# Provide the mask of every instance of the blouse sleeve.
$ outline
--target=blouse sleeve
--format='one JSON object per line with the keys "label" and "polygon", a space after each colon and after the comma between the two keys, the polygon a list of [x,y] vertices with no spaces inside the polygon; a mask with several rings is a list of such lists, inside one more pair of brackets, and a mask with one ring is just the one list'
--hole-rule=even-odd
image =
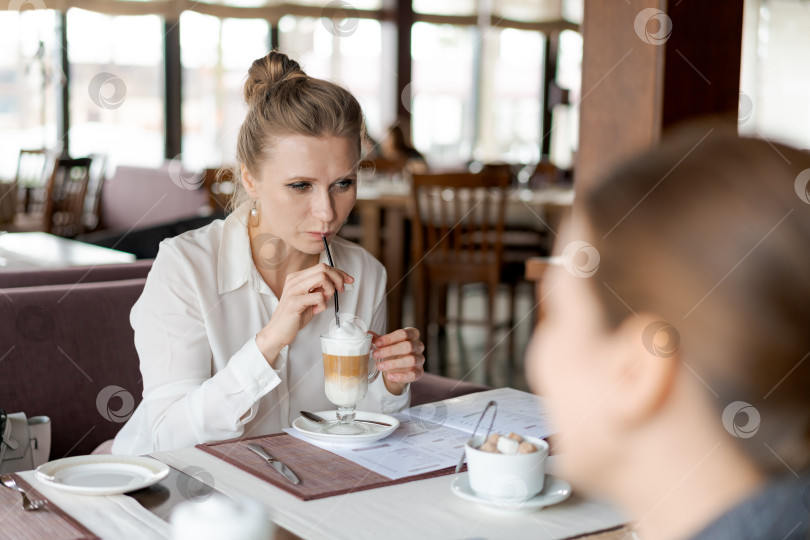
{"label": "blouse sleeve", "polygon": [[144,388],[139,434],[150,438],[148,446],[157,452],[195,445],[199,443],[238,437],[244,433],[244,425],[256,415],[255,403],[281,382],[279,375],[284,365],[277,372],[267,362],[252,337],[230,357],[225,367],[212,375],[212,352],[206,329],[205,318],[198,288],[203,286],[198,272],[191,263],[172,243],[163,242],[148,278],[142,295],[132,310],[130,320],[135,333],[135,345],[139,356]]}
{"label": "blouse sleeve", "polygon": [[[371,410],[386,413],[399,412],[408,407],[410,403],[410,385],[408,384],[400,395],[395,395],[389,392],[384,383],[382,372],[370,386],[367,395],[357,406],[357,410]],[[387,332],[387,314],[386,291],[387,277],[385,269],[381,267],[382,276],[379,282],[375,298],[375,305],[369,329],[377,334],[382,335]]]}

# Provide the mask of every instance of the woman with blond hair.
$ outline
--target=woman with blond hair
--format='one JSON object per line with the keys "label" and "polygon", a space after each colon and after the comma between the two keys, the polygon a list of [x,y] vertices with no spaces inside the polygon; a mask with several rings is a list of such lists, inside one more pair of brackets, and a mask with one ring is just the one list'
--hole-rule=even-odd
{"label": "woman with blond hair", "polygon": [[[384,267],[361,247],[336,237],[355,202],[364,121],[359,103],[347,90],[331,82],[309,77],[288,56],[274,51],[252,64],[243,89],[248,111],[238,137],[237,192],[234,211],[227,218],[163,242],[143,292],[130,314],[144,382],[144,399],[114,441],[113,453],[138,454],[190,446],[203,442],[270,433],[289,427],[299,410],[334,409],[325,396],[320,337],[334,320],[333,293],[339,292],[341,313],[353,313],[369,325],[381,374],[357,408],[395,413],[409,404],[409,384],[423,375],[424,347],[415,328],[407,328],[385,333],[386,277]],[[327,264],[323,239],[329,242],[335,268]]]}
{"label": "woman with blond hair", "polygon": [[579,206],[558,245],[563,264],[551,270],[543,282],[545,315],[526,357],[533,390],[546,397],[556,430],[551,449],[560,454],[561,472],[582,492],[610,499],[625,511],[642,539],[808,539],[810,435],[810,260],[810,156],[785,146],[735,136],[715,126],[696,125],[673,136],[658,148],[627,163],[578,196]]}

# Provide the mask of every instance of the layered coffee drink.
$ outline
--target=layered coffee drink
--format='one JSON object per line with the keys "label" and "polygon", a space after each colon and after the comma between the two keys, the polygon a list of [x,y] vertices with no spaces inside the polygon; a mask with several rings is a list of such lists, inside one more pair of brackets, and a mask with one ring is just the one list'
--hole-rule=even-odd
{"label": "layered coffee drink", "polygon": [[335,425],[326,427],[326,431],[347,433],[363,431],[362,427],[354,423],[355,407],[367,394],[369,382],[375,379],[377,369],[371,368],[369,354],[372,336],[366,332],[365,323],[356,319],[352,319],[341,314],[341,326],[333,325],[329,332],[321,336],[324,367],[325,394],[329,400],[338,407]]}
{"label": "layered coffee drink", "polygon": [[354,355],[335,355],[324,352],[323,356],[324,362],[325,392],[328,399],[337,406],[347,407],[355,405],[365,397],[368,387],[368,354]]}

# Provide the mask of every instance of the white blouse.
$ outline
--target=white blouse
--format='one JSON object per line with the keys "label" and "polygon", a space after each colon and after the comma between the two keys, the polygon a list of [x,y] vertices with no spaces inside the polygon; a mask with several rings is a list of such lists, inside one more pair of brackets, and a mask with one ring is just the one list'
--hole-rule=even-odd
{"label": "white blouse", "polygon": [[[163,241],[140,297],[130,315],[143,379],[143,400],[115,438],[112,453],[137,455],[192,446],[204,442],[273,433],[289,427],[301,410],[315,411],[336,409],[326,398],[319,336],[327,331],[334,316],[331,300],[327,310],[315,316],[281,352],[273,369],[255,344],[255,335],[268,323],[279,301],[253,265],[247,227],[247,206],[241,207],[225,219]],[[341,313],[354,313],[369,324],[370,331],[385,334],[385,298],[386,274],[382,265],[361,247],[336,237],[329,246],[336,266],[355,278],[352,289],[339,294]],[[399,397],[390,393],[379,376],[357,409],[391,413],[407,408],[410,398],[408,387]],[[320,262],[327,262],[323,252]]]}

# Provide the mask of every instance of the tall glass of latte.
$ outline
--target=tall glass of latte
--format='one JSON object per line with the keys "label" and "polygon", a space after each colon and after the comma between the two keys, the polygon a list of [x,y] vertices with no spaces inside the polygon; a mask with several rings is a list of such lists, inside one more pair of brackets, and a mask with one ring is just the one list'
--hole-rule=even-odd
{"label": "tall glass of latte", "polygon": [[365,425],[355,422],[355,407],[366,395],[369,383],[373,382],[379,373],[370,354],[372,335],[365,331],[364,326],[341,315],[341,327],[334,327],[326,334],[321,335],[321,341],[324,365],[325,392],[328,399],[338,407],[336,416],[337,420],[324,427],[324,432],[349,435],[364,433],[369,430]]}

